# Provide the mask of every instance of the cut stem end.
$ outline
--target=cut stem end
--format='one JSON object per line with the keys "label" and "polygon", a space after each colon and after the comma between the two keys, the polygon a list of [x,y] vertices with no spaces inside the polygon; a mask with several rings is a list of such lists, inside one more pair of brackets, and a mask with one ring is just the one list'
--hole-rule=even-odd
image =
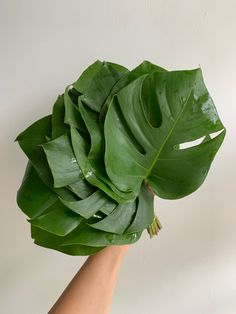
{"label": "cut stem end", "polygon": [[162,226],[159,220],[156,215],[155,216],[152,222],[147,229],[148,232],[151,239],[154,235],[157,235],[160,230],[161,230]]}

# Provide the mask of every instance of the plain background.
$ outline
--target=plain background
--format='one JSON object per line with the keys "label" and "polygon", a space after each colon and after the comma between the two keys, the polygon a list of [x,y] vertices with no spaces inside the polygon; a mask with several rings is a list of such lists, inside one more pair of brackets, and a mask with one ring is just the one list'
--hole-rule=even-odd
{"label": "plain background", "polygon": [[65,86],[74,81],[85,67],[97,59],[112,61],[132,68],[146,59],[172,70],[193,68],[201,66],[207,86],[215,102],[219,114],[227,129],[226,139],[213,163],[207,178],[202,186],[190,196],[176,201],[170,201],[156,198],[156,211],[163,226],[159,236],[150,241],[146,234],[130,250],[124,260],[119,276],[111,314],[190,314],[236,314],[236,224],[235,191],[236,131],[235,125],[236,109],[235,77],[236,63],[236,2],[228,0],[221,1],[209,0],[162,0],[151,1],[125,0],[74,1],[30,0],[0,0],[0,128],[0,147],[1,201],[0,238],[1,244],[0,313],[5,314],[39,314],[46,313],[86,258],[69,256],[34,245],[30,237],[30,230],[24,214],[16,207],[15,196],[25,169],[26,159],[14,140],[17,134],[38,118],[51,113],[53,103]]}

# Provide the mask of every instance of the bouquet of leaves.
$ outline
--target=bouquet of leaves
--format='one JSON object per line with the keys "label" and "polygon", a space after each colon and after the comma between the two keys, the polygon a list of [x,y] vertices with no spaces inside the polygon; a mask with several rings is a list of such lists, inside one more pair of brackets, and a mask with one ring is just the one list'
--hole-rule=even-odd
{"label": "bouquet of leaves", "polygon": [[[154,195],[167,199],[178,199],[193,193],[205,180],[211,164],[225,136],[226,131],[218,115],[217,111],[204,83],[201,69],[177,71],[168,71],[147,61],[145,61],[131,71],[120,65],[109,62],[96,61],[86,69],[74,83],[66,87],[64,93],[58,96],[53,106],[52,114],[41,118],[19,134],[16,140],[28,158],[28,163],[22,183],[17,193],[17,204],[27,216],[31,227],[31,236],[36,244],[72,255],[90,255],[109,245],[119,245],[137,242],[143,231],[147,229],[151,237],[157,233],[161,226],[154,212]],[[196,144],[184,147],[189,142]]]}

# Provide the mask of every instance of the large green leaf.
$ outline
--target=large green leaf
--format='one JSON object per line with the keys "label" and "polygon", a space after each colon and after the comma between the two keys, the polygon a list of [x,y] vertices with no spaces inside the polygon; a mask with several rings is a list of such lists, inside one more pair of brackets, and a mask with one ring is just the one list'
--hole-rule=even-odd
{"label": "large green leaf", "polygon": [[72,237],[61,245],[62,247],[66,247],[69,245],[85,245],[94,247],[98,247],[112,245],[123,245],[133,243],[137,241],[140,237],[142,232],[140,232],[129,234],[122,234],[122,235],[111,233],[105,232],[91,228],[86,226],[81,232]]}
{"label": "large green leaf", "polygon": [[57,201],[57,197],[55,193],[44,184],[33,167],[31,162],[28,162],[24,177],[21,185],[17,193],[17,204],[28,217],[33,218],[38,216],[43,213],[46,209]]}
{"label": "large green leaf", "polygon": [[57,138],[46,143],[42,144],[42,146],[46,155],[48,163],[50,167],[54,180],[54,187],[57,188],[72,184],[78,180],[83,177],[82,171],[77,163],[72,149],[69,135],[66,133]]}
{"label": "large green leaf", "polygon": [[[64,236],[59,236],[55,235],[35,226],[31,225],[31,237],[36,240],[34,240],[34,243],[43,247],[59,251],[66,254],[73,255],[82,255],[80,256],[87,255],[91,255],[102,249],[104,248],[102,247],[95,247],[77,244],[71,245],[62,246],[63,243],[68,240],[71,236],[71,233],[70,235]],[[78,231],[76,228],[72,233],[77,233]]]}
{"label": "large green leaf", "polygon": [[149,74],[155,71],[166,71],[165,69],[145,60],[139,65],[131,71],[125,73],[120,79],[113,87],[110,92],[102,108],[101,109],[99,116],[99,123],[102,130],[104,126],[105,117],[107,112],[107,111],[112,99],[119,91],[132,82],[138,78],[146,74]]}
{"label": "large green leaf", "polygon": [[100,190],[98,190],[86,198],[82,200],[75,201],[71,201],[63,200],[61,197],[60,199],[63,204],[75,212],[88,219],[89,218],[102,208],[108,206],[113,206],[113,209],[116,205],[116,203],[109,198],[105,193]]}
{"label": "large green leaf", "polygon": [[73,83],[74,88],[80,93],[83,94],[85,94],[88,88],[91,83],[91,81],[97,74],[102,68],[103,65],[101,61],[100,60],[96,60],[96,61],[86,68],[80,76],[78,80],[77,81]]}
{"label": "large green leaf", "polygon": [[91,185],[84,179],[80,179],[72,184],[68,185],[68,188],[76,194],[79,198],[84,199],[88,197],[90,195],[95,191],[95,187]]}
{"label": "large green leaf", "polygon": [[52,121],[52,133],[51,135],[52,139],[56,138],[64,134],[69,129],[67,125],[64,122],[65,111],[64,100],[64,95],[59,95],[56,101],[53,106]]}
{"label": "large green leaf", "polygon": [[130,233],[139,232],[149,227],[151,224],[154,218],[154,206],[153,201],[154,203],[154,197],[153,193],[149,191],[145,183],[143,182],[137,201],[138,201],[138,204],[136,212],[131,224],[128,227],[125,231],[125,233]]}
{"label": "large green leaf", "polygon": [[76,128],[80,130],[81,133],[85,136],[86,136],[87,130],[84,122],[79,111],[78,104],[78,96],[75,101],[74,103],[70,94],[69,94],[71,90],[70,87],[70,86],[65,89],[64,98],[65,114],[63,118],[64,118],[64,122],[68,125]]}
{"label": "large green leaf", "polygon": [[[143,180],[146,179],[156,194],[162,198],[175,199],[185,196],[195,191],[203,182],[209,170],[211,163],[225,136],[225,130],[219,118],[212,100],[204,84],[200,68],[192,71],[155,72],[137,79],[121,90],[113,100],[108,109],[105,121],[105,164],[108,175],[117,188],[125,192],[134,191],[137,195]],[[179,144],[195,140],[199,138],[220,130],[223,130],[219,135],[203,143],[190,148],[180,149]]]}
{"label": "large green leaf", "polygon": [[[108,177],[104,163],[104,144],[103,127],[99,123],[99,117],[102,121],[102,115],[104,115],[109,105],[109,103],[113,96],[125,86],[135,80],[141,75],[155,71],[165,71],[164,69],[147,61],[146,60],[132,71],[126,71],[124,75],[120,75],[120,78],[110,91],[106,96],[106,102],[102,108],[100,115],[96,112],[86,107],[82,101],[82,95],[79,99],[79,109],[82,117],[85,123],[90,136],[91,145],[89,147],[82,138],[79,139],[80,135],[72,130],[72,141],[76,137],[74,148],[75,152],[80,150],[80,157],[77,153],[79,163],[84,175],[90,183],[95,185],[99,188],[102,189],[117,201],[123,203],[128,202],[135,199],[137,195],[132,190],[128,192],[121,191]],[[93,66],[97,71],[97,62]],[[100,89],[96,90],[96,94],[99,93]],[[82,150],[85,154],[81,154]],[[70,125],[75,127],[75,125]]]}
{"label": "large green leaf", "polygon": [[[71,138],[73,150],[75,154],[76,158],[77,161],[80,166],[84,176],[87,181],[91,184],[99,188],[116,201],[122,203],[129,202],[130,200],[130,194],[132,195],[131,198],[132,199],[134,198],[132,192],[128,194],[127,192],[127,198],[125,199],[116,193],[111,189],[109,185],[96,176],[88,158],[89,149],[89,145],[80,134],[76,128],[71,127]],[[121,196],[126,195],[124,192]]]}
{"label": "large green leaf", "polygon": [[35,122],[31,125],[24,131],[19,134],[16,139],[24,152],[28,158],[31,162],[39,177],[47,187],[48,187],[58,195],[67,200],[74,200],[78,199],[74,195],[69,189],[63,188],[54,188],[53,184],[54,182],[52,174],[49,166],[47,162],[46,156],[41,145],[47,142],[47,138],[51,138],[52,120],[51,116],[47,116]]}
{"label": "large green leaf", "polygon": [[59,201],[57,201],[57,202],[53,204],[48,208],[47,208],[46,212],[41,215],[36,217],[37,218],[28,219],[28,220],[31,224],[56,235],[63,236],[68,234],[76,228],[81,222],[83,218],[66,207]]}
{"label": "large green leaf", "polygon": [[81,76],[73,85],[76,90],[82,94],[82,101],[88,105],[91,109],[97,112],[100,112],[101,108],[109,94],[112,88],[115,84],[128,70],[120,65],[112,63],[106,62],[102,62],[98,60],[90,66],[83,72]]}
{"label": "large green leaf", "polygon": [[91,224],[90,226],[96,229],[103,230],[101,231],[111,232],[119,234],[123,234],[124,232],[130,224],[133,216],[136,210],[136,203],[135,201],[127,204],[118,204],[108,216],[98,222]]}
{"label": "large green leaf", "polygon": [[52,126],[51,128],[52,120],[51,115],[45,117],[40,119],[27,128],[27,129],[19,134],[16,139],[24,152],[32,163],[43,182],[49,185],[53,182],[53,179],[48,166],[45,155],[42,148],[39,144],[46,143],[47,137],[51,138],[51,132]]}
{"label": "large green leaf", "polygon": [[[110,180],[106,172],[104,162],[104,146],[103,135],[101,130],[99,126],[98,118],[98,114],[87,108],[81,102],[79,105],[79,109],[85,123],[87,127],[90,137],[91,142],[90,147],[87,153],[87,157],[85,156],[87,168],[82,166],[82,170],[86,178],[89,172],[94,175],[88,177],[94,177],[93,184],[104,190],[104,191],[108,193],[108,186],[110,190],[111,188],[110,194],[112,198],[114,193],[121,198],[114,198],[120,202],[124,202],[128,199],[129,200],[135,197],[132,191],[129,193],[125,193],[119,190]],[[76,144],[79,145],[80,141]],[[84,163],[81,164],[84,165]]]}

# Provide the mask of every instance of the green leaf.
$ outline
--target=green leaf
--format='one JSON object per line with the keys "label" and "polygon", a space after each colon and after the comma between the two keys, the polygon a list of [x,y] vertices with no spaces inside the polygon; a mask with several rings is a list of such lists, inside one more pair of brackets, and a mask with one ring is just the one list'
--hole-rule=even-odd
{"label": "green leaf", "polygon": [[48,232],[55,234],[59,236],[63,236],[66,235],[75,229],[81,222],[83,218],[80,216],[71,211],[67,208],[59,201],[57,201],[57,202],[53,204],[48,208],[46,212],[41,215],[36,217],[37,218],[30,219],[28,220],[31,224],[40,228]]}
{"label": "green leaf", "polygon": [[109,198],[105,193],[100,190],[98,190],[92,194],[85,199],[73,202],[64,200],[61,197],[60,199],[63,204],[75,212],[88,219],[89,218],[93,215],[101,208],[106,208],[106,205],[109,206],[113,203],[115,208],[116,204],[116,203]]}
{"label": "green leaf", "polygon": [[67,132],[69,128],[68,127],[64,122],[65,110],[64,101],[64,97],[63,95],[59,95],[55,103],[54,102],[52,117],[52,139],[54,139],[62,135]]}
{"label": "green leaf", "polygon": [[47,116],[41,119],[40,119],[27,128],[26,130],[20,133],[16,139],[18,141],[20,146],[26,155],[28,157],[37,173],[44,184],[57,194],[67,200],[76,200],[77,198],[69,190],[64,188],[56,189],[53,186],[53,177],[50,170],[44,151],[41,145],[46,142],[46,138],[51,136],[51,125],[52,121],[51,116]]}
{"label": "green leaf", "polygon": [[[88,159],[86,162],[86,167],[83,168],[84,162],[80,162],[84,176],[91,174],[89,179],[91,183],[97,186],[102,189],[112,197],[119,202],[126,202],[126,200],[130,200],[135,199],[136,195],[132,191],[128,192],[123,192],[118,189],[110,180],[106,172],[104,161],[104,138],[102,132],[99,125],[99,116],[97,113],[83,105],[82,101],[80,99],[79,104],[79,110],[88,130],[90,136],[91,144],[90,148],[91,149],[87,148],[88,152]],[[145,61],[132,71],[124,71],[125,75],[121,75],[121,79],[114,86],[110,95],[108,92],[107,94],[108,99],[126,84],[134,80],[140,75],[153,72],[154,70],[165,71],[164,69],[157,66],[149,62]],[[113,192],[108,192],[107,184],[110,189],[116,193],[120,198],[115,197]],[[82,141],[78,141],[77,146],[80,142]],[[106,185],[102,184],[103,181]],[[97,66],[97,62],[95,65]]]}
{"label": "green leaf", "polygon": [[51,173],[46,160],[46,157],[42,148],[40,145],[41,144],[46,142],[46,137],[51,137],[51,125],[52,121],[51,118],[51,114],[37,121],[30,126],[24,131],[18,135],[16,139],[24,152],[29,159],[31,161],[39,176],[46,185],[51,186],[53,181]]}
{"label": "green leaf", "polygon": [[53,140],[46,143],[42,144],[42,146],[46,155],[48,163],[50,167],[54,180],[54,187],[57,188],[65,186],[73,183],[83,177],[82,172],[76,161],[74,154],[71,147],[71,143],[68,134],[64,134],[59,137]]}
{"label": "green leaf", "polygon": [[84,199],[88,197],[90,195],[95,191],[95,187],[91,185],[84,179],[81,179],[69,185],[68,188],[76,194],[79,198]]}
{"label": "green leaf", "polygon": [[[121,197],[111,190],[109,186],[94,174],[94,170],[91,165],[88,159],[89,145],[75,128],[71,127],[71,138],[73,150],[75,154],[77,162],[80,166],[82,171],[85,178],[90,184],[95,186],[101,189],[102,190],[112,198],[119,203],[124,203],[128,201],[122,197]],[[130,198],[130,195],[127,195],[127,198]]]}
{"label": "green leaf", "polygon": [[[125,200],[123,202],[128,199],[129,200],[135,197],[132,191],[129,193],[125,193],[119,190],[110,180],[106,172],[104,162],[104,144],[102,132],[99,126],[98,118],[98,114],[87,108],[81,103],[79,105],[79,109],[83,119],[89,132],[91,143],[89,151],[87,155],[87,166],[90,172],[94,173],[95,177],[99,179],[99,183],[104,182],[106,185],[104,191],[107,192],[107,185],[112,191],[110,195],[114,195],[114,191],[118,197]],[[98,184],[100,185],[96,185],[102,189],[104,185]],[[84,173],[86,173],[86,168],[81,168],[84,169]]]}
{"label": "green leaf", "polygon": [[154,218],[154,206],[153,201],[154,203],[154,197],[153,193],[149,191],[145,184],[146,183],[143,183],[138,197],[138,204],[134,219],[133,220],[129,227],[125,230],[125,233],[130,233],[139,232],[147,228],[152,222]]}
{"label": "green leaf", "polygon": [[131,71],[126,72],[117,82],[113,87],[106,100],[106,101],[101,109],[99,117],[99,122],[101,129],[103,129],[105,118],[107,111],[108,108],[113,98],[119,91],[132,82],[137,79],[141,76],[152,73],[152,72],[157,71],[166,71],[165,69],[145,60],[139,65],[134,69]]}
{"label": "green leaf", "polygon": [[100,60],[96,60],[95,62],[85,69],[77,81],[73,83],[73,86],[78,92],[82,94],[86,93],[86,92],[91,81],[101,69],[103,65],[103,64]]}
{"label": "green leaf", "polygon": [[[225,136],[225,131],[216,111],[215,107],[204,84],[201,71],[198,69],[189,71],[154,72],[149,75],[143,76],[128,85],[119,92],[108,109],[105,122],[105,164],[108,175],[117,188],[125,192],[134,191],[138,194],[142,181],[146,179],[155,193],[162,198],[175,199],[185,196],[193,192],[203,183],[212,162]],[[177,144],[195,140],[205,135],[222,130],[219,135],[208,141],[194,147],[184,149],[174,148]],[[158,107],[157,116],[150,118],[148,111],[153,112],[152,106]],[[159,115],[161,111],[161,121]],[[141,151],[138,146],[142,147]]]}
{"label": "green leaf", "polygon": [[69,88],[70,86],[66,88],[64,95],[65,111],[64,122],[70,126],[71,126],[81,131],[79,132],[87,133],[86,127],[84,122],[79,111],[78,105],[78,99],[77,97],[77,102],[75,105],[73,102],[69,94],[70,89]]}
{"label": "green leaf", "polygon": [[96,229],[102,230],[107,232],[111,232],[119,234],[123,234],[125,230],[129,225],[135,212],[136,208],[136,203],[135,201],[128,204],[118,204],[111,213],[110,215],[96,223],[89,225],[92,227]]}
{"label": "green leaf", "polygon": [[81,255],[79,256],[87,255],[91,255],[103,249],[103,247],[93,247],[82,245],[77,244],[75,245],[62,246],[63,242],[65,242],[71,235],[72,234],[65,236],[57,236],[48,232],[45,231],[35,226],[31,225],[31,237],[36,240],[34,240],[34,243],[43,247],[53,249],[69,255],[76,255],[74,256]]}
{"label": "green leaf", "polygon": [[77,81],[72,86],[77,90],[84,95],[80,97],[84,103],[93,110],[100,113],[101,108],[109,94],[112,88],[115,84],[128,70],[122,66],[106,62],[101,63],[100,61],[97,61],[88,68]]}
{"label": "green leaf", "polygon": [[94,247],[98,247],[112,245],[123,245],[133,243],[137,241],[140,237],[142,232],[138,233],[126,234],[120,235],[111,233],[103,232],[99,230],[94,229],[87,226],[79,233],[62,244],[63,247],[67,247],[69,245],[74,245],[78,244],[82,245],[86,245]]}
{"label": "green leaf", "polygon": [[17,193],[17,204],[28,217],[33,218],[43,213],[46,209],[57,201],[57,197],[55,193],[44,184],[39,177],[37,173],[33,167],[31,162],[28,162],[24,177],[21,185]]}

